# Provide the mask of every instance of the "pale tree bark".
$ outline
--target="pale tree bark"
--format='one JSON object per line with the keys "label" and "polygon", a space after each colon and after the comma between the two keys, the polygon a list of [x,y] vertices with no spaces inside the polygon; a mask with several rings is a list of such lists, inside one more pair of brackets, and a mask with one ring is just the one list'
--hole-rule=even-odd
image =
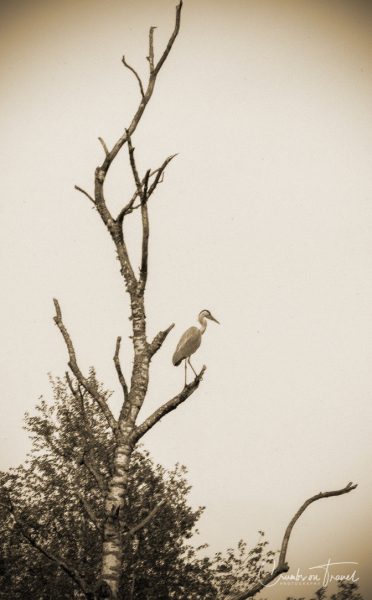
{"label": "pale tree bark", "polygon": [[[47,546],[30,534],[11,501],[5,506],[11,513],[26,540],[56,564],[70,577],[89,600],[118,600],[120,576],[122,571],[124,542],[148,524],[166,499],[154,498],[154,507],[144,519],[129,530],[126,521],[126,514],[129,466],[135,445],[157,422],[184,402],[197,390],[206,370],[205,365],[199,374],[174,397],[163,404],[141,424],[137,424],[138,414],[144,402],[148,388],[150,363],[153,356],[161,347],[174,325],[158,333],[152,341],[148,341],[146,331],[145,294],[148,272],[148,262],[150,227],[147,203],[163,179],[165,170],[175,155],[171,155],[155,170],[148,169],[142,176],[137,169],[132,137],[153,93],[157,77],[171,50],[180,28],[182,0],[176,9],[175,26],[160,60],[155,65],[154,50],[154,26],[149,29],[149,76],[146,90],[136,70],[122,58],[123,65],[133,73],[138,82],[141,99],[132,121],[110,151],[103,139],[99,138],[105,154],[104,162],[95,170],[93,196],[78,186],[74,186],[93,203],[114,244],[120,265],[120,270],[130,302],[130,319],[132,324],[133,366],[129,385],[122,370],[119,357],[121,338],[117,338],[113,360],[123,394],[123,401],[118,420],[114,416],[104,396],[90,378],[85,376],[79,366],[74,346],[68,330],[63,321],[61,308],[58,301],[54,300],[56,313],[54,320],[62,335],[68,352],[68,365],[77,382],[75,388],[67,375],[67,381],[81,416],[81,431],[84,442],[84,450],[75,465],[86,469],[95,481],[105,507],[105,515],[103,521],[98,518],[88,500],[79,492],[78,497],[83,509],[102,537],[102,565],[98,588],[85,581],[73,566],[67,564],[59,554],[49,552]],[[134,181],[134,191],[115,219],[108,208],[104,192],[104,185],[110,166],[126,143],[128,147],[128,157]],[[104,416],[113,436],[115,449],[112,464],[104,465],[108,477],[103,477],[93,453],[93,435],[84,411],[84,393],[90,395]],[[141,216],[142,230],[141,257],[139,275],[135,275],[125,241],[123,226],[125,216],[138,209]],[[348,485],[345,489],[318,495],[308,500],[298,512],[288,527],[284,538],[278,566],[262,583],[234,599],[239,600],[255,595],[266,584],[289,568],[285,560],[290,533],[295,522],[310,503],[320,498],[348,493],[357,486]]]}

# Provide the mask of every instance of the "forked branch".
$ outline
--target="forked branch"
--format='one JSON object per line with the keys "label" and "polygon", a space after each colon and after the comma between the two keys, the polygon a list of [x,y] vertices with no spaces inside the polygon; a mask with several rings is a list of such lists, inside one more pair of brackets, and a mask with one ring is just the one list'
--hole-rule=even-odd
{"label": "forked branch", "polygon": [[[176,17],[174,30],[162,55],[155,68],[151,69],[151,62],[149,56],[150,68],[150,75],[147,89],[142,98],[139,106],[128,129],[129,135],[132,135],[136,128],[152,95],[154,88],[157,76],[168,55],[179,32],[182,6],[182,0],[176,8]],[[116,143],[112,150],[107,155],[102,165],[98,171],[98,175],[101,179],[100,183],[103,184],[104,179],[111,164],[122,147],[127,141],[127,134],[125,131],[121,138]],[[149,36],[150,40],[150,47],[153,43],[153,34],[154,28],[151,28]]]}
{"label": "forked branch", "polygon": [[340,490],[320,493],[310,498],[302,505],[288,525],[283,538],[278,565],[273,571],[265,576],[257,583],[245,592],[234,597],[230,600],[244,600],[255,595],[271,582],[284,572],[288,572],[289,566],[286,562],[286,555],[290,536],[293,528],[298,519],[310,504],[320,499],[336,496],[343,495],[355,489],[358,485],[353,485],[351,481],[346,487]]}
{"label": "forked branch", "polygon": [[133,444],[137,443],[139,439],[163,417],[170,412],[174,410],[182,403],[189,398],[198,387],[203,377],[206,368],[204,365],[201,371],[195,378],[194,381],[184,387],[184,389],[176,396],[163,405],[158,409],[139,426],[135,428],[131,437]]}
{"label": "forked branch", "polygon": [[147,198],[149,198],[155,190],[158,184],[162,182],[162,177],[165,170],[165,169],[170,162],[177,154],[176,154],[169,156],[164,162],[161,167],[149,175],[152,176],[156,173],[156,176],[154,181],[149,188],[147,194]]}
{"label": "forked branch", "polygon": [[[147,200],[155,190],[158,184],[162,182],[164,177],[164,171],[166,167],[170,162],[178,154],[174,154],[167,158],[162,165],[162,166],[155,170],[149,174],[149,179],[155,175],[156,175],[155,179],[148,189],[147,194]],[[122,224],[124,217],[128,214],[132,213],[136,209],[141,207],[140,203],[136,205],[134,204],[139,195],[138,189],[137,188],[131,199],[128,203],[120,212],[117,217],[116,221],[121,224]],[[140,188],[142,192],[142,188],[145,183],[145,177],[142,179]]]}

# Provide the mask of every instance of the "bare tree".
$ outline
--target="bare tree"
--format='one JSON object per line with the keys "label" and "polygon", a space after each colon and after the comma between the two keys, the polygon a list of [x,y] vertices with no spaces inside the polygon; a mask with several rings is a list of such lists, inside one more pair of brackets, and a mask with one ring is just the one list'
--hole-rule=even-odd
{"label": "bare tree", "polygon": [[[125,506],[129,464],[134,447],[146,432],[152,428],[159,420],[187,399],[198,388],[205,370],[205,366],[191,384],[185,386],[179,394],[165,403],[140,425],[136,425],[137,417],[145,399],[148,387],[150,362],[155,353],[159,350],[174,325],[170,325],[166,330],[159,332],[151,342],[147,341],[145,306],[144,300],[148,273],[149,228],[148,201],[162,180],[165,169],[174,156],[167,157],[161,166],[153,171],[148,169],[142,177],[137,168],[131,138],[152,96],[157,77],[170,52],[179,31],[182,5],[182,0],[176,9],[175,27],[164,51],[156,65],[154,57],[154,26],[149,29],[149,79],[145,90],[138,73],[126,61],[124,55],[122,61],[124,66],[131,70],[139,83],[141,101],[131,123],[110,151],[103,140],[99,138],[105,152],[104,162],[95,171],[94,198],[78,187],[94,204],[115,245],[124,281],[130,300],[134,360],[129,388],[120,365],[119,356],[121,337],[117,339],[114,362],[123,391],[123,402],[118,421],[115,419],[106,401],[84,376],[79,367],[71,338],[63,322],[59,303],[55,298],[56,315],[54,319],[62,334],[68,350],[70,368],[82,388],[90,393],[105,416],[115,438],[116,443],[112,476],[106,489],[101,490],[105,497],[105,521],[103,527],[103,547],[101,595],[106,593],[107,597],[117,598],[122,564],[122,541],[125,524]],[[135,186],[134,194],[115,218],[108,209],[104,191],[104,184],[111,165],[121,149],[126,143]],[[138,208],[141,212],[142,228],[142,243],[140,273],[136,278],[124,239],[123,223],[126,216]]]}
{"label": "bare tree", "polygon": [[[157,77],[167,58],[179,32],[182,4],[182,0],[176,9],[175,26],[164,51],[156,64],[154,56],[154,27],[150,27],[148,52],[149,74],[147,86],[144,86],[137,72],[122,58],[123,65],[133,73],[139,85],[140,103],[131,122],[110,151],[103,140],[99,138],[105,153],[104,162],[95,170],[93,195],[75,185],[93,203],[114,243],[120,265],[120,270],[130,301],[130,314],[134,359],[129,386],[121,367],[119,357],[121,338],[118,336],[113,359],[123,394],[123,401],[118,420],[114,417],[105,396],[91,377],[84,375],[79,366],[73,343],[62,317],[62,313],[58,300],[54,299],[56,314],[54,320],[62,335],[67,348],[69,358],[68,365],[78,384],[69,381],[70,388],[81,408],[81,431],[86,443],[86,450],[78,459],[78,464],[88,470],[96,482],[98,492],[104,501],[105,511],[104,517],[100,522],[84,496],[80,498],[82,504],[102,535],[102,567],[99,584],[97,589],[61,557],[63,553],[49,552],[47,542],[40,541],[40,536],[28,532],[10,498],[4,506],[11,512],[25,539],[57,565],[73,580],[85,597],[90,600],[118,598],[120,576],[123,566],[123,543],[148,523],[163,503],[163,499],[159,498],[154,508],[145,519],[129,531],[126,522],[126,502],[128,482],[128,470],[134,448],[141,438],[163,417],[188,399],[197,389],[203,377],[206,367],[173,398],[167,401],[141,424],[137,426],[137,418],[147,393],[151,359],[160,348],[174,325],[158,333],[152,341],[148,341],[146,333],[145,295],[148,274],[149,228],[148,202],[163,178],[165,170],[175,155],[167,157],[157,169],[140,174],[137,168],[132,138],[153,93]],[[116,216],[112,215],[107,205],[104,190],[104,186],[110,167],[120,151],[127,144],[128,156],[134,182],[134,190],[131,197]],[[87,392],[96,403],[96,410],[103,414],[114,441],[115,452],[111,464],[104,466],[109,476],[105,479],[92,451],[94,437],[84,413],[83,396]],[[289,524],[284,537],[278,565],[271,574],[267,574],[254,586],[235,596],[235,600],[243,600],[256,594],[267,584],[289,569],[286,559],[289,538],[294,524],[308,505],[319,499],[348,493],[356,487],[351,484],[338,491],[321,493],[307,500]],[[124,237],[123,224],[126,216],[136,210],[140,211],[142,224],[142,237],[141,260],[139,275],[135,275]]]}

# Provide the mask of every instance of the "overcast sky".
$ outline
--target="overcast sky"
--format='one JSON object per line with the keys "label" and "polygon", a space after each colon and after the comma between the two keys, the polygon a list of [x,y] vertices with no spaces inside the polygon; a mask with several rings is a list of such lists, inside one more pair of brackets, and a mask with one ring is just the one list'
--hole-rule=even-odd
{"label": "overcast sky", "polygon": [[[315,493],[343,488],[350,480],[360,485],[347,496],[320,501],[309,508],[294,528],[287,557],[292,573],[310,574],[309,568],[331,562],[359,563],[334,568],[333,574],[356,572],[366,600],[372,585],[370,572],[371,508],[372,222],[371,160],[372,156],[372,13],[370,4],[351,0],[185,0],[180,34],[157,82],[154,95],[133,139],[140,173],[160,165],[167,156],[177,153],[151,202],[150,270],[146,309],[149,338],[172,323],[177,324],[153,362],[148,397],[140,415],[141,420],[182,389],[184,370],[172,367],[171,358],[181,333],[195,323],[200,310],[208,308],[221,324],[210,322],[193,362],[195,368],[208,367],[200,389],[176,411],[165,418],[143,440],[156,461],[171,469],[177,461],[188,466],[192,505],[208,507],[200,522],[198,543],[210,542],[212,552],[236,546],[241,537],[253,548],[262,529],[274,549],[279,548],[285,527],[303,502]],[[29,444],[21,423],[25,411],[32,413],[40,395],[52,401],[47,373],[62,377],[67,367],[67,352],[54,320],[53,296],[58,299],[83,372],[93,364],[106,387],[115,391],[111,404],[118,413],[121,396],[112,360],[117,335],[123,336],[121,359],[128,377],[132,359],[128,302],[110,238],[88,199],[74,190],[75,183],[92,193],[94,169],[104,160],[98,136],[111,148],[130,121],[140,98],[137,80],[121,63],[123,53],[146,82],[149,26],[155,26],[155,54],[159,57],[174,26],[175,0],[37,1],[1,2],[0,37],[1,106],[0,110],[1,178],[1,374],[0,469],[23,463]],[[105,186],[109,206],[115,214],[130,199],[134,189],[125,148],[113,166]],[[139,265],[139,214],[127,217],[126,231],[133,264]],[[285,588],[276,586],[265,594],[269,599],[310,595],[309,587]]]}

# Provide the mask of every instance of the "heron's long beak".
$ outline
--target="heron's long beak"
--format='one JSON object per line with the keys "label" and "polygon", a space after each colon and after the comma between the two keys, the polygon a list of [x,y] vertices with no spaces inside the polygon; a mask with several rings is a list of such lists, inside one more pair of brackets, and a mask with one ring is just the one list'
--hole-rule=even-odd
{"label": "heron's long beak", "polygon": [[219,324],[220,324],[218,320],[216,319],[211,315],[211,314],[207,316],[207,318],[214,321]]}

